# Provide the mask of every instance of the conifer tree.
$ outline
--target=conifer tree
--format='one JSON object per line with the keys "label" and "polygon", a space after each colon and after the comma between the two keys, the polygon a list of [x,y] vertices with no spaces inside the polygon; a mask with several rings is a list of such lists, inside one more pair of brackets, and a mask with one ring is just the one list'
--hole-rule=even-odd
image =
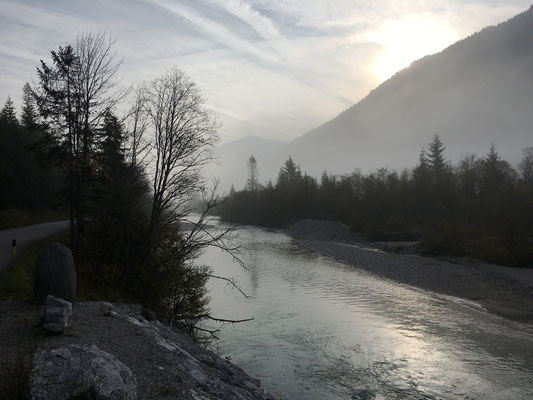
{"label": "conifer tree", "polygon": [[442,142],[438,133],[436,133],[432,141],[428,146],[427,159],[427,163],[430,170],[434,177],[436,178],[440,177],[446,168],[446,162],[444,156],[444,152],[445,148]]}
{"label": "conifer tree", "polygon": [[17,127],[19,126],[19,122],[16,116],[16,111],[15,111],[13,103],[10,96],[8,94],[8,97],[5,103],[3,108],[0,112],[0,120],[5,124],[12,127]]}
{"label": "conifer tree", "polygon": [[21,118],[21,125],[29,132],[35,131],[38,128],[37,115],[34,96],[31,86],[27,83],[23,87],[23,102]]}

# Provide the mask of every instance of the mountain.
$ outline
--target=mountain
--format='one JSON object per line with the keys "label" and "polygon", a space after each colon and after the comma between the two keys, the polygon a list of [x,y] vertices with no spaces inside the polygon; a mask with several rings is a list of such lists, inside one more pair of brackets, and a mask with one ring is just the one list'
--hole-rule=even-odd
{"label": "mountain", "polygon": [[[317,176],[324,170],[335,173],[348,173],[357,168],[367,171],[380,167],[407,168],[415,165],[421,148],[430,142],[437,131],[446,146],[446,157],[455,162],[468,152],[485,155],[492,143],[503,157],[514,164],[521,159],[521,149],[533,144],[533,6],[527,11],[496,26],[489,27],[454,44],[439,53],[421,58],[380,85],[359,102],[330,121],[268,154],[263,152],[264,162],[257,161],[262,180],[274,178],[282,162],[290,155],[308,173]],[[256,149],[249,147],[246,152],[255,154]],[[245,166],[245,160],[233,160]]]}

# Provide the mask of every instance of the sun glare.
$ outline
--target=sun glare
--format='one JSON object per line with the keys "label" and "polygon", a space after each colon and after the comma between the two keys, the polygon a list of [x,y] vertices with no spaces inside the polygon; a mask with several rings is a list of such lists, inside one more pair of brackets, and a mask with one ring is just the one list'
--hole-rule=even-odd
{"label": "sun glare", "polygon": [[384,24],[379,31],[373,32],[368,35],[368,40],[383,45],[383,50],[377,58],[373,67],[374,74],[379,81],[382,82],[393,76],[396,72],[408,66],[414,61],[426,55],[438,52],[459,39],[457,33],[448,26],[440,22],[423,19],[418,19],[412,18],[407,20],[401,20],[391,21]]}

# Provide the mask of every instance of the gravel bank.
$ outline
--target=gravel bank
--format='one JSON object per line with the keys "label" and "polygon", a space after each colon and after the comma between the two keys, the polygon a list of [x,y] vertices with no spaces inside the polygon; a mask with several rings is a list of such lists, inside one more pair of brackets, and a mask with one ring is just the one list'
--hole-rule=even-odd
{"label": "gravel bank", "polygon": [[264,393],[258,380],[251,378],[239,368],[210,351],[204,349],[193,342],[184,334],[157,321],[147,321],[140,315],[141,307],[116,304],[112,306],[113,313],[108,312],[111,307],[108,303],[90,302],[73,304],[73,313],[69,326],[63,335],[45,335],[40,324],[44,308],[19,301],[0,301],[0,367],[2,371],[24,350],[48,349],[66,346],[70,344],[95,345],[104,351],[116,356],[118,360],[127,365],[138,380],[138,399],[162,399],[205,400],[223,399],[242,400],[273,400],[271,396]]}
{"label": "gravel bank", "polygon": [[[452,260],[437,259],[407,254],[390,253],[378,250],[370,243],[357,243],[356,236],[347,234],[345,228],[334,229],[337,223],[312,222],[301,222],[288,229],[287,233],[307,247],[326,255],[331,256],[340,261],[383,277],[431,291],[475,301],[482,305],[489,311],[506,318],[524,322],[533,323],[533,270],[498,266],[461,258]],[[322,227],[329,227],[325,231]]]}
{"label": "gravel bank", "polygon": [[410,255],[387,253],[363,248],[356,245],[326,241],[300,240],[301,244],[322,253],[333,257],[342,262],[387,278],[403,283],[444,294],[477,301],[488,310],[500,316],[519,321],[533,323],[533,270],[512,268],[461,260],[452,262],[448,261]]}

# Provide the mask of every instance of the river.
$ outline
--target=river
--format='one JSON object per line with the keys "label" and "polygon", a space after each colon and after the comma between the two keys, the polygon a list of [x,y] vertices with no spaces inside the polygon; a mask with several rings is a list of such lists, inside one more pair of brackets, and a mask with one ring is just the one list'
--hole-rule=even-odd
{"label": "river", "polygon": [[284,399],[307,400],[361,399],[368,400],[395,399],[513,399],[533,399],[533,330],[525,325],[500,318],[486,312],[477,304],[421,290],[380,278],[304,248],[282,232],[250,227],[239,231],[239,242],[247,249],[243,256],[247,270],[232,261],[232,257],[216,249],[207,249],[198,261],[211,266],[216,274],[235,278],[251,299],[247,299],[220,280],[212,279],[209,283],[212,315],[232,319],[254,317],[254,321],[233,325],[223,325],[218,335],[220,339],[215,345],[217,352],[261,380],[266,390]]}

